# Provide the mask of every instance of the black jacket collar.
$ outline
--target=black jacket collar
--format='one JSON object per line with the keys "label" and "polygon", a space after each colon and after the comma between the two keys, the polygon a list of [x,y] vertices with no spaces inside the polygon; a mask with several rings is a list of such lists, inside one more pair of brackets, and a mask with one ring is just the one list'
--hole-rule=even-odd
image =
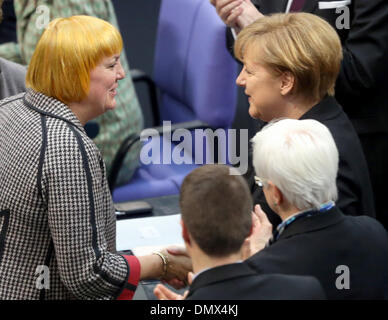
{"label": "black jacket collar", "polygon": [[222,282],[226,280],[238,277],[255,275],[257,273],[249,267],[245,262],[240,262],[242,263],[237,263],[229,264],[209,269],[198,275],[194,280],[190,287],[189,294],[188,296],[193,295],[194,291],[198,289],[218,282]]}
{"label": "black jacket collar", "polygon": [[274,244],[282,240],[298,234],[301,234],[318,230],[323,229],[336,224],[342,222],[345,218],[344,214],[335,206],[333,208],[325,212],[315,215],[308,217],[302,218],[290,224],[281,234],[278,240]]}
{"label": "black jacket collar", "polygon": [[334,97],[326,95],[320,102],[314,106],[301,117],[300,120],[307,119],[313,119],[319,121],[323,121],[332,119],[336,118],[340,115],[342,111],[342,107],[339,104]]}
{"label": "black jacket collar", "polygon": [[[263,14],[265,14],[285,12],[287,8],[288,0],[272,0],[266,1],[265,0],[263,5],[262,2],[264,1],[259,0],[255,0],[257,1],[253,1],[253,2]],[[304,12],[314,12],[318,7],[318,0],[306,0],[302,10]]]}
{"label": "black jacket collar", "polygon": [[260,5],[262,1],[256,1],[259,5],[259,9],[263,14],[274,13],[285,12],[285,11],[287,7],[288,0],[273,0],[271,1],[265,1],[267,2],[263,5]]}

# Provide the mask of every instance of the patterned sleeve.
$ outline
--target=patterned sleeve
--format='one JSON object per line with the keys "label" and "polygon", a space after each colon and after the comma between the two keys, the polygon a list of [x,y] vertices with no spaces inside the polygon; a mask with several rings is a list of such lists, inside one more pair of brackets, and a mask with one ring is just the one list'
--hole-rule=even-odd
{"label": "patterned sleeve", "polygon": [[47,119],[47,141],[41,181],[42,189],[42,195],[48,205],[48,217],[50,231],[54,246],[55,255],[61,279],[65,286],[79,299],[130,299],[133,295],[139,280],[140,272],[140,265],[138,259],[132,256],[123,256],[112,253],[112,233],[115,229],[112,214],[113,207],[101,165],[102,161],[95,145],[74,126],[52,119]]}

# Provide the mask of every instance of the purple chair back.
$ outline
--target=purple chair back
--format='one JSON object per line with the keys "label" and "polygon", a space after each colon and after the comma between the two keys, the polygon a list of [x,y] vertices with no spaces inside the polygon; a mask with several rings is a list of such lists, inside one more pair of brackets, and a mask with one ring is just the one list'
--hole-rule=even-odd
{"label": "purple chair back", "polygon": [[226,128],[230,127],[234,119],[236,106],[237,89],[234,80],[237,75],[237,64],[226,48],[225,26],[208,0],[162,0],[159,19],[154,65],[154,79],[162,93],[160,109],[162,120],[170,120],[174,123],[199,119],[215,127]]}
{"label": "purple chair back", "polygon": [[[237,88],[235,84],[235,79],[237,75],[237,64],[226,48],[226,28],[216,13],[215,9],[208,0],[162,0],[159,18],[154,67],[154,79],[161,92],[161,100],[160,111],[162,120],[169,120],[174,123],[196,120],[201,120],[217,128],[229,128],[234,120],[236,106]],[[141,165],[130,182],[126,185],[116,188],[113,193],[114,202],[120,202],[179,193],[179,188],[185,176],[199,164],[173,164],[162,164]],[[211,151],[204,148],[204,154]],[[158,140],[152,142],[159,144]]]}

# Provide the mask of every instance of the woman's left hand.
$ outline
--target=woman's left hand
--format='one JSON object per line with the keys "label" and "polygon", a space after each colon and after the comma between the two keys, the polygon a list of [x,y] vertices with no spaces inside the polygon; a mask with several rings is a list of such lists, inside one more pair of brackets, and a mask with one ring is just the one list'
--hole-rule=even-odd
{"label": "woman's left hand", "polygon": [[[167,271],[162,280],[167,282],[174,281],[173,279],[177,279],[187,284],[187,277],[189,272],[192,271],[192,264],[191,259],[184,248],[175,249],[175,248],[162,249],[161,253],[168,257],[168,264]],[[169,253],[171,249],[174,254]]]}

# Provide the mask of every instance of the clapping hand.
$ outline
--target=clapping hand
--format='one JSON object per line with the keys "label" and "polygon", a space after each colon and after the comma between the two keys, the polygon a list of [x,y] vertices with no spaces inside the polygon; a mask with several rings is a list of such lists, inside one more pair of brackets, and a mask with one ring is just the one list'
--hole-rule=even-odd
{"label": "clapping hand", "polygon": [[250,0],[210,0],[211,4],[215,6],[217,13],[225,24],[234,29],[238,33],[244,28],[255,21],[263,16],[258,9],[254,6]]}
{"label": "clapping hand", "polygon": [[245,240],[243,250],[243,259],[247,259],[259,251],[265,248],[265,246],[268,242],[272,235],[272,225],[268,219],[265,213],[261,208],[260,205],[256,205],[252,214],[252,232],[250,236]]}
{"label": "clapping hand", "polygon": [[[165,286],[161,284],[159,284],[155,287],[154,292],[155,296],[160,300],[184,300],[187,296],[189,292],[188,290],[185,291],[183,295],[178,294],[169,289]],[[191,286],[193,275],[190,271],[188,277],[188,282]]]}

